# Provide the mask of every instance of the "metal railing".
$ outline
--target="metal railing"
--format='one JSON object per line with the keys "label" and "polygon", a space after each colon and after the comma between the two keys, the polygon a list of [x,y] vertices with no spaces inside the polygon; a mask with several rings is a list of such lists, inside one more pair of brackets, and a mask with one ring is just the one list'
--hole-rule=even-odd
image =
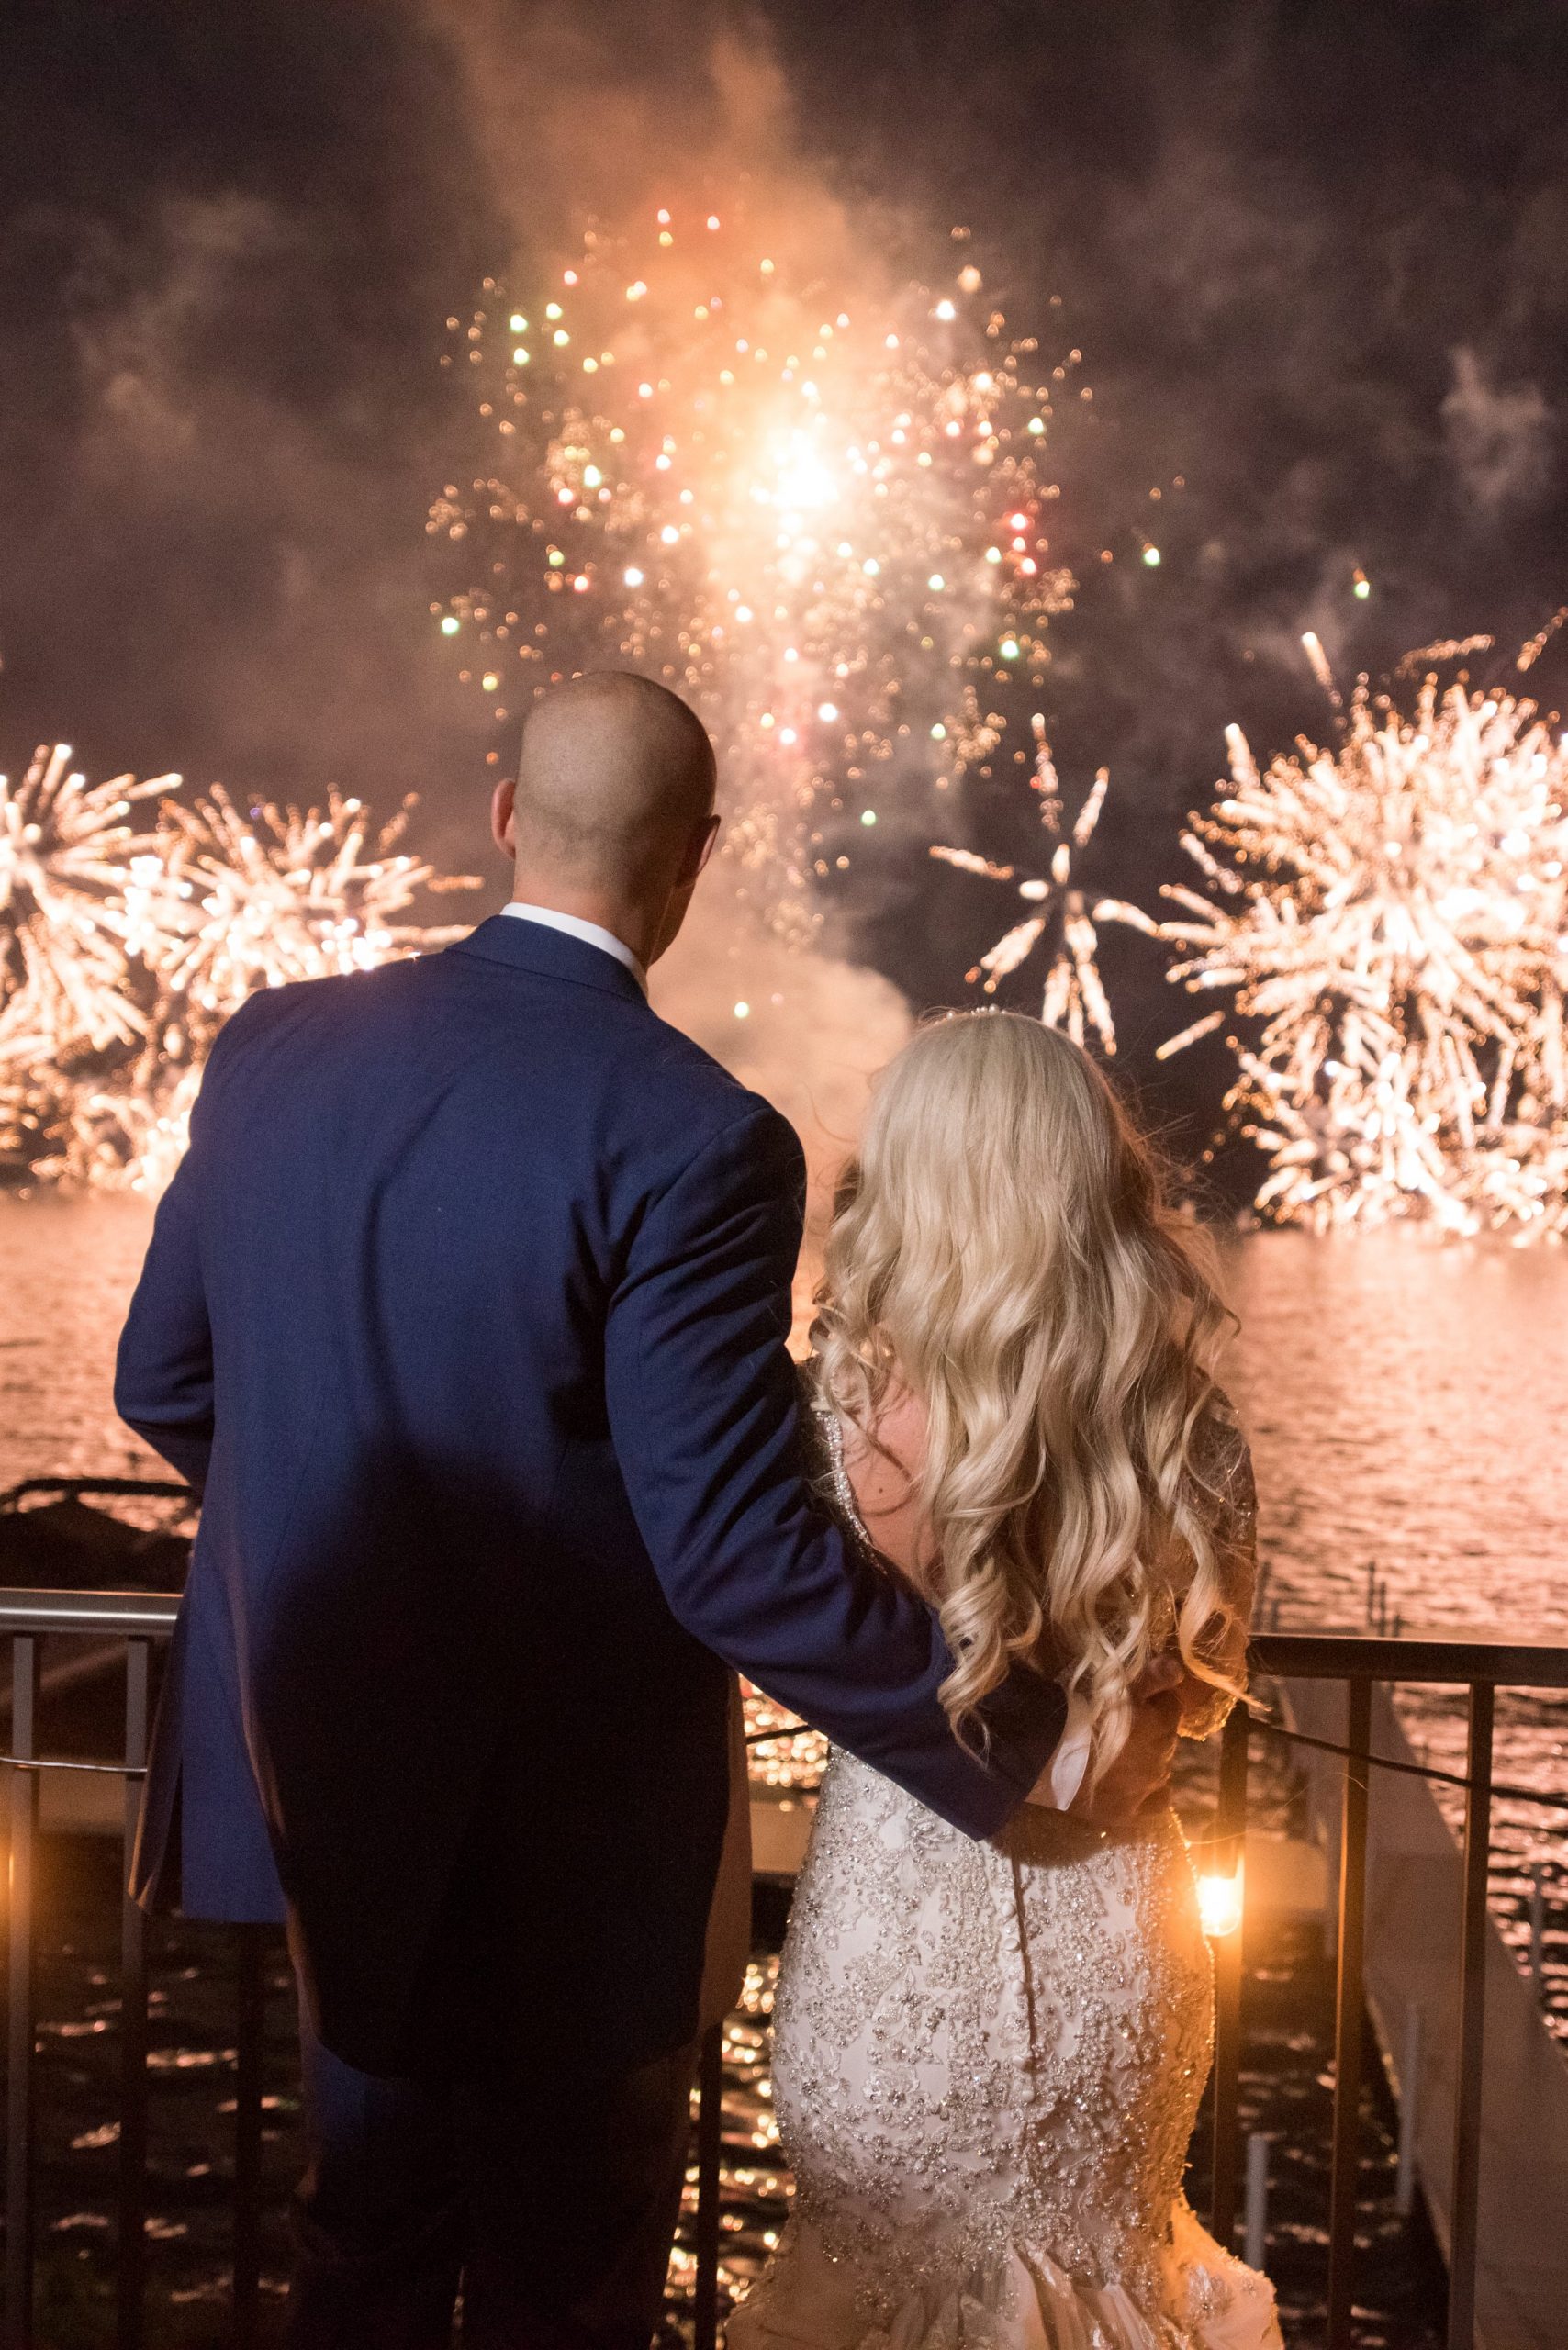
{"label": "metal railing", "polygon": [[[0,1589],[0,1637],[11,1641],[11,1717],[6,1760],[9,1765],[4,2320],[4,2350],[34,2350],[34,2097],[38,2031],[34,1988],[36,1877],[40,1784],[46,1774],[85,1772],[124,1780],[123,1876],[128,1883],[147,1762],[151,1648],[173,1633],[180,1604],[179,1595]],[[145,2341],[149,2071],[147,1917],[135,1903],[122,1896],[120,1939],[120,2082],[115,2231],[116,2350],[141,2350]],[[240,2350],[253,2350],[259,2327],[266,1962],[277,1938],[268,1927],[217,1928],[229,1951],[237,1998],[231,2338]],[[45,1757],[37,1751],[41,1642],[62,1635],[125,1642],[124,1760],[106,1763]],[[718,2340],[722,2026],[705,2034],[700,2052],[696,2148],[698,2188],[694,2303],[695,2350],[714,2350]]]}
{"label": "metal railing", "polygon": [[[178,1595],[0,1590],[0,1631],[12,1639],[7,1948],[5,2337],[7,2350],[31,2350],[34,2288],[33,2108],[37,2028],[34,1989],[35,1879],[40,1779],[45,1771],[64,1767],[117,1771],[124,1776],[124,1859],[128,1877],[147,1758],[151,1646],[172,1634],[179,1606]],[[148,2090],[148,1988],[146,1917],[123,1897],[120,1942],[121,2055],[117,2208],[117,2343],[119,2350],[139,2350],[143,2338]],[[40,1642],[62,1634],[125,1639],[124,1762],[118,1765],[65,1765],[38,1755]],[[242,2230],[237,2226],[234,2295],[237,2341],[253,2340],[256,2286],[253,2255],[247,2270]],[[259,2146],[261,2120],[259,2085],[252,2111],[243,2095],[237,2109],[236,2182],[247,2166],[242,2143],[252,2132]]]}
{"label": "metal railing", "polygon": [[[1473,2350],[1493,1721],[1498,1686],[1568,1689],[1568,1649],[1497,1641],[1268,1633],[1253,1642],[1253,1669],[1272,1678],[1344,1682],[1349,1694],[1340,1854],[1327,2350],[1350,2350],[1363,2035],[1367,1830],[1373,1684],[1419,1684],[1466,1689],[1470,1706],[1458,2013],[1460,2025],[1448,2333],[1449,2350]],[[0,1635],[12,1640],[10,1756],[5,2321],[6,2350],[32,2350],[35,1874],[40,1778],[51,1770],[97,1770],[124,1777],[124,1850],[128,1872],[147,1758],[151,1645],[172,1634],[180,1601],[172,1595],[0,1590]],[[149,1999],[145,1916],[125,1898],[121,1924],[121,2069],[117,2215],[117,2350],[140,2350],[144,2338]],[[238,2011],[234,2186],[233,2339],[242,2349],[255,2342],[258,2316],[266,1928],[230,1928]],[[123,1762],[85,1764],[37,1754],[40,1641],[62,1634],[124,1639],[126,1659]],[[1229,2244],[1238,2213],[1244,1937],[1238,1931],[1217,1940],[1212,2227]],[[697,2132],[695,2350],[712,2350],[718,2334],[722,2034],[716,2029],[702,2042]],[[1250,1735],[1275,1729],[1238,1706],[1224,1731],[1212,1866],[1238,1866],[1245,1839]]]}
{"label": "metal railing", "polygon": [[[1250,1650],[1253,1671],[1275,1679],[1328,1681],[1347,1685],[1348,1718],[1339,1843],[1333,2110],[1329,2205],[1327,2350],[1351,2350],[1356,2258],[1355,2224],[1360,2152],[1360,2104],[1364,2068],[1366,1882],[1370,1779],[1373,1768],[1403,1768],[1370,1751],[1373,1684],[1463,1688],[1468,1697],[1462,1907],[1460,1935],[1458,2077],[1454,2109],[1447,2350],[1474,2350],[1485,1981],[1495,1696],[1497,1688],[1568,1689],[1568,1648],[1465,1638],[1275,1633],[1258,1635]],[[1212,2229],[1222,2244],[1232,2243],[1238,2207],[1244,1936],[1238,1931],[1217,1940]],[[1214,1864],[1223,1872],[1240,1864],[1245,1833],[1250,1738],[1254,1731],[1278,1735],[1277,1727],[1237,1707],[1223,1734]],[[1453,1774],[1422,1770],[1417,1775],[1454,1783]]]}

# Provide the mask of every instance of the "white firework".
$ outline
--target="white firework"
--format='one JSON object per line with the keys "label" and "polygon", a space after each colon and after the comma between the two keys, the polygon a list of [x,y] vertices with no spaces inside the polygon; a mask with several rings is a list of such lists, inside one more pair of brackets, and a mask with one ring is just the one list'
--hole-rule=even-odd
{"label": "white firework", "polygon": [[364,802],[332,793],[325,810],[256,805],[243,816],[221,787],[215,786],[191,807],[169,800],[163,808],[165,865],[157,885],[161,934],[155,954],[165,995],[165,1054],[195,1048],[256,988],[362,970],[461,934],[461,929],[434,929],[401,919],[421,891],[477,888],[473,877],[441,878],[430,865],[396,847],[406,830],[412,800],[377,832]]}
{"label": "white firework", "polygon": [[0,1070],[14,1083],[17,1072],[42,1060],[53,1064],[138,1042],[146,1033],[146,1013],[127,986],[130,965],[140,947],[141,921],[129,867],[145,842],[129,822],[135,803],[167,792],[180,778],[170,774],[137,783],[127,774],[93,786],[71,764],[70,745],[41,746],[17,785],[0,774]]}
{"label": "white firework", "polygon": [[[444,877],[398,846],[412,803],[379,831],[361,801],[331,795],[325,811],[254,807],[245,818],[218,786],[189,807],[167,796],[178,777],[88,786],[62,746],[39,755],[16,793],[0,778],[0,1166],[32,1179],[159,1192],[180,1159],[205,1053],[221,1023],[255,988],[358,970],[448,941],[461,931],[423,925],[405,918],[420,892],[479,887],[472,877]],[[140,832],[129,820],[134,803],[158,798],[156,821]]]}
{"label": "white firework", "polygon": [[190,1114],[202,1080],[199,1062],[179,1065],[161,1060],[128,1072],[118,1083],[82,1083],[71,1091],[53,1124],[50,1150],[32,1161],[28,1172],[36,1180],[159,1196],[174,1174],[188,1143]]}
{"label": "white firework", "polygon": [[1157,924],[1133,908],[1106,909],[1181,950],[1169,976],[1196,995],[1226,999],[1161,1048],[1169,1056],[1238,1014],[1249,1034],[1232,1037],[1240,1076],[1227,1103],[1251,1113],[1250,1132],[1271,1159],[1257,1204],[1282,1219],[1317,1226],[1419,1217],[1461,1233],[1506,1228],[1520,1236],[1568,1230],[1568,1074],[1562,1002],[1568,980],[1568,753],[1532,702],[1510,693],[1447,687],[1428,673],[1407,712],[1361,686],[1352,697],[1336,749],[1302,744],[1260,772],[1239,729],[1227,732],[1232,790],[1182,838],[1211,890],[1167,889],[1179,914]]}
{"label": "white firework", "polygon": [[1125,911],[1111,900],[1092,910],[1073,874],[1074,854],[1086,848],[1094,833],[1109,788],[1109,771],[1102,767],[1070,829],[1064,832],[1058,779],[1041,715],[1032,718],[1036,752],[1032,787],[1040,796],[1040,822],[1051,845],[1047,876],[1019,878],[1014,866],[996,864],[971,852],[936,845],[930,856],[958,869],[1015,885],[1017,896],[1035,911],[1008,929],[965,976],[990,995],[1048,938],[1049,955],[1040,1016],[1046,1025],[1063,1028],[1081,1046],[1092,1029],[1109,1057],[1116,1051],[1113,1014],[1098,968],[1096,919],[1119,918]]}

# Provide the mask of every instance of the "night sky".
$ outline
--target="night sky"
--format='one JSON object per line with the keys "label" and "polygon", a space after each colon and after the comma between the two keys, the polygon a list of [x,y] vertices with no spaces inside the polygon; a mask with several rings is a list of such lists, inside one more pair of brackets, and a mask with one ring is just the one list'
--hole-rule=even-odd
{"label": "night sky", "polygon": [[[584,223],[682,186],[721,196],[743,168],[841,201],[915,277],[950,267],[949,228],[965,224],[1011,317],[1081,348],[1094,401],[1053,440],[1063,554],[1082,582],[1075,610],[1054,624],[1047,715],[1069,778],[1111,765],[1114,793],[1089,881],[1145,901],[1178,867],[1177,821],[1220,773],[1229,719],[1263,752],[1328,722],[1297,645],[1315,627],[1346,680],[1435,638],[1493,632],[1505,658],[1568,598],[1563,408],[1568,338],[1568,11],[1556,5],[1097,1],[723,7],[175,0],[11,3],[0,36],[0,767],[59,734],[95,774],[129,766],[308,798],[334,780],[384,802],[420,790],[419,843],[448,865],[476,866],[489,735],[430,625],[423,520],[470,423],[439,361],[447,315],[471,307],[481,277],[559,253]],[[838,943],[897,979],[917,1002],[963,998],[962,971],[1005,910],[894,838],[834,914]],[[1183,1021],[1146,942],[1123,939],[1105,957],[1133,1077],[1158,1116],[1216,1098],[1224,1057],[1155,1075],[1149,1048]],[[969,838],[993,851],[1015,845],[1007,806],[971,800]],[[1549,702],[1568,694],[1562,640],[1531,679]],[[770,126],[764,151],[737,125],[737,88]]]}

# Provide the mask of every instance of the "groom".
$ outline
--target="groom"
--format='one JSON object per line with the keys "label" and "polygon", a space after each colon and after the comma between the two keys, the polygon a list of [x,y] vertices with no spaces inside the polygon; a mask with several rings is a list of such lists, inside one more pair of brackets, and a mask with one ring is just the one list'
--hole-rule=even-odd
{"label": "groom", "polygon": [[932,1616],[900,1583],[857,1560],[802,1479],[787,1328],[801,1215],[802,1157],[788,1124],[648,1009],[644,973],[676,935],[717,833],[712,749],[687,706],[641,677],[606,672],[557,688],[529,716],[517,783],[495,794],[495,835],[516,864],[515,902],[443,954],[253,996],[212,1050],[185,1159],[164,1198],[119,1351],[121,1415],[205,1494],[149,1779],[135,1890],[212,1919],[286,1920],[300,1986],[309,2157],[290,2322],[295,2344],[409,2350],[447,2344],[460,2277],[467,2344],[643,2350],[656,2315],[682,2175],[703,1945],[726,1824],[729,1668],[735,1666],[972,1836],[997,1830],[1039,1782],[1064,1720],[1060,1691],[1022,1673],[989,1704],[986,1762],[958,1748],[935,1694],[950,1665]]}

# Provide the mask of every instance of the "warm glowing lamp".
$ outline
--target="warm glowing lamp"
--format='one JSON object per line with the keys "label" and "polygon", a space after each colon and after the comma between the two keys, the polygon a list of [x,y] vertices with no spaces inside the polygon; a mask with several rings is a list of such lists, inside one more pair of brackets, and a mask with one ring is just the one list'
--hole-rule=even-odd
{"label": "warm glowing lamp", "polygon": [[1242,1866],[1238,1863],[1232,1874],[1201,1875],[1197,1886],[1202,1930],[1211,1941],[1238,1931],[1242,1922],[1244,1903],[1244,1882]]}

